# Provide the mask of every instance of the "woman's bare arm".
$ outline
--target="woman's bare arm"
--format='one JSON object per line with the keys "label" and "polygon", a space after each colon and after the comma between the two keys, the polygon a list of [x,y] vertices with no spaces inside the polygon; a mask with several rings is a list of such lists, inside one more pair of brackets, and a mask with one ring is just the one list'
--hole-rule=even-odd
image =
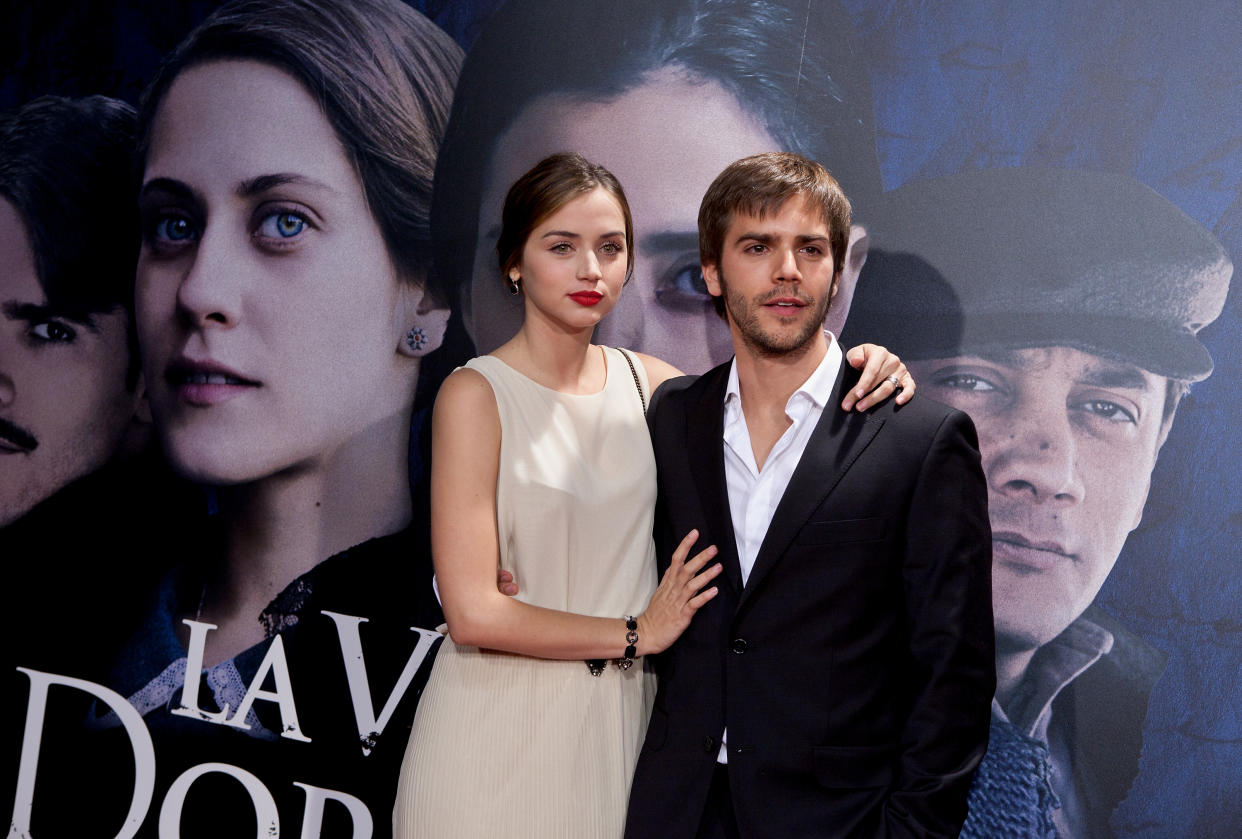
{"label": "woman's bare arm", "polygon": [[[852,348],[845,353],[845,361],[853,368],[862,370],[859,381],[843,400],[841,408],[847,411],[854,409],[862,412],[896,394],[896,404],[904,404],[912,399],[916,388],[915,381],[899,357],[884,347],[872,344],[862,344]],[[897,379],[895,384],[890,376]]]}
{"label": "woman's bare arm", "polygon": [[[499,537],[496,521],[495,496],[498,476],[501,429],[494,394],[482,375],[469,369],[453,373],[440,388],[434,411],[431,486],[431,535],[434,566],[449,632],[456,643],[555,659],[617,658],[625,651],[625,625],[621,618],[592,617],[538,607],[517,600],[498,591]],[[715,587],[704,587],[721,571],[718,562],[703,570],[715,553],[713,546],[687,560],[692,538],[687,538],[644,614],[639,616],[639,655],[661,651],[680,635],[697,609],[716,595]]]}
{"label": "woman's bare arm", "polygon": [[647,354],[635,351],[634,355],[640,359],[645,369],[651,393],[646,394],[649,402],[652,393],[666,380],[683,375],[681,371],[663,360]]}

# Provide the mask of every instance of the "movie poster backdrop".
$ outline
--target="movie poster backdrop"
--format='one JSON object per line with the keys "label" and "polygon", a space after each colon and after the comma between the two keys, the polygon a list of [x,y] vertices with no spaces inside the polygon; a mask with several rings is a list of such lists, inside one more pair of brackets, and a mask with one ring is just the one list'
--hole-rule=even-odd
{"label": "movie poster backdrop", "polygon": [[[636,223],[636,275],[598,339],[658,355],[693,373],[729,358],[728,331],[713,312],[697,268],[695,213],[706,184],[733,158],[780,147],[818,158],[839,176],[856,205],[849,264],[827,325],[847,344],[879,341],[906,358],[925,397],[968,410],[979,430],[992,512],[999,682],[990,749],[974,788],[965,836],[1228,837],[1242,829],[1242,600],[1238,572],[1242,491],[1235,423],[1242,358],[1232,266],[1242,252],[1242,66],[1235,58],[1242,28],[1230,3],[972,2],[666,0],[625,4],[482,1],[414,4],[467,51],[437,169],[431,221],[435,264],[453,310],[442,350],[424,358],[408,456],[414,513],[401,537],[323,561],[263,610],[272,632],[229,672],[198,659],[211,628],[188,614],[205,586],[180,570],[218,549],[221,494],[179,480],[150,448],[66,484],[0,531],[10,706],[6,731],[13,835],[387,835],[397,766],[438,636],[426,544],[425,411],[442,376],[475,351],[491,350],[515,331],[521,313],[493,270],[498,203],[509,181],[548,152],[571,148],[612,169],[626,186]],[[159,63],[218,3],[77,3],[53,10],[7,5],[0,105],[8,112],[43,94],[111,96],[134,104]],[[15,251],[6,250],[0,320],[0,490],[13,494],[13,466],[52,434],[21,398],[33,361],[67,370],[69,340],[31,352],[32,339],[67,338],[7,304],[23,297]],[[139,662],[161,662],[154,680],[126,681]]]}

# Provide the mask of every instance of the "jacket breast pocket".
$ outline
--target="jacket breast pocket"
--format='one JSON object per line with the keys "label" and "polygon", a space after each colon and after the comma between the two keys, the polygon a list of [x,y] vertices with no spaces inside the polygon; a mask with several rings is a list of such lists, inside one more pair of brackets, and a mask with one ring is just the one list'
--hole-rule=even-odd
{"label": "jacket breast pocket", "polygon": [[881,541],[886,537],[888,520],[880,517],[861,519],[821,521],[809,521],[801,528],[795,542],[800,545],[816,545],[870,542]]}
{"label": "jacket breast pocket", "polygon": [[884,788],[891,786],[894,776],[894,748],[889,746],[867,746],[843,747],[817,747],[812,749],[813,772],[818,783],[825,788],[836,789],[851,789]]}

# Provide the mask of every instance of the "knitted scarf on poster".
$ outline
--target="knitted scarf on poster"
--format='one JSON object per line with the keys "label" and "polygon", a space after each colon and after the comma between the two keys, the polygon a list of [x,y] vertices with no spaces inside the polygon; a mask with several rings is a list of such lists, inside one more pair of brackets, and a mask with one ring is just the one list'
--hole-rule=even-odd
{"label": "knitted scarf on poster", "polygon": [[1042,742],[1024,735],[1010,722],[992,719],[988,749],[975,774],[968,798],[969,813],[961,834],[962,839],[1055,839],[1057,834],[1052,819],[1052,811],[1061,805],[1051,785],[1051,767],[1049,750]]}

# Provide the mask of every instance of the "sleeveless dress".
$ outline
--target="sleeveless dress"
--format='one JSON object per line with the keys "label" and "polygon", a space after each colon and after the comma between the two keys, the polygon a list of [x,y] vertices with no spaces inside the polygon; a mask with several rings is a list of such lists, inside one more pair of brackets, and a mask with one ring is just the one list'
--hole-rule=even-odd
{"label": "sleeveless dress", "polygon": [[[644,672],[641,659],[624,672],[611,663],[595,678],[582,660],[548,660],[456,645],[446,636],[419,704],[401,773],[394,818],[394,835],[403,839],[530,837],[534,839],[615,839],[622,835],[631,780],[654,695],[654,674]],[[604,389],[589,395],[564,394],[540,385],[493,356],[476,357],[465,365],[485,376],[495,393],[502,433],[496,500],[501,567],[512,572],[521,589],[518,598],[535,605],[588,615],[620,618],[643,611],[657,583],[652,529],[656,487],[655,462],[639,396],[627,361],[617,349],[604,348],[607,371]],[[643,367],[635,363],[645,393],[649,392]]]}

